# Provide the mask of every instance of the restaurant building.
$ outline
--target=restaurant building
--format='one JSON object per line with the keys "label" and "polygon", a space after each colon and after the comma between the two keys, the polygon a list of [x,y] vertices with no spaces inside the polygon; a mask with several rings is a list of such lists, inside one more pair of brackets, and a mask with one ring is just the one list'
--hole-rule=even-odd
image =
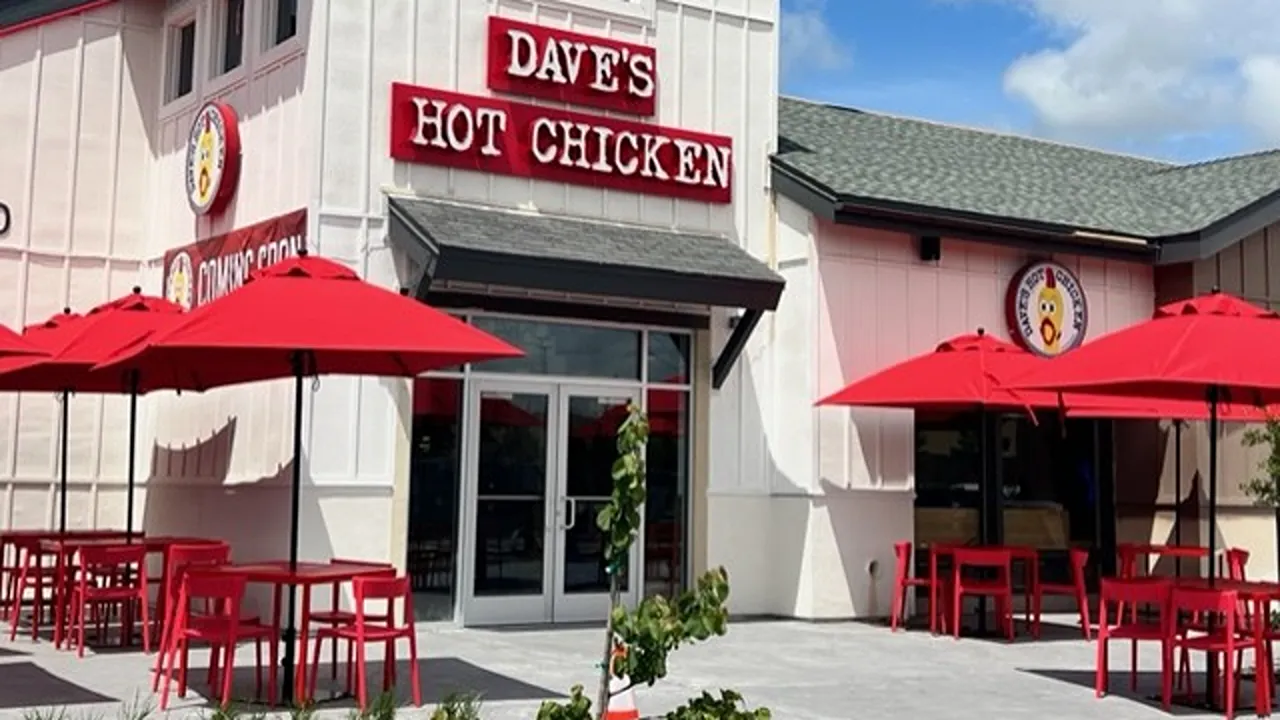
{"label": "restaurant building", "polygon": [[[392,560],[412,576],[422,619],[454,619],[469,624],[560,622],[604,617],[608,583],[595,516],[610,490],[616,428],[632,400],[653,416],[645,529],[624,577],[627,597],[679,591],[692,574],[718,561],[707,530],[720,522],[708,494],[715,454],[767,446],[756,421],[741,435],[710,432],[755,409],[740,401],[774,373],[762,354],[784,282],[770,266],[769,158],[776,135],[776,0],[565,0],[482,2],[467,0],[132,0],[76,2],[31,0],[0,14],[0,95],[24,100],[0,108],[7,153],[22,169],[0,181],[0,198],[13,213],[0,265],[21,281],[6,323],[33,322],[69,304],[80,311],[137,285],[193,308],[239,288],[250,271],[303,248],[350,265],[369,281],[413,294],[523,348],[523,359],[447,369],[416,381],[321,377],[306,397],[301,554],[305,560],[348,557]],[[147,531],[224,535],[242,559],[280,557],[286,550],[292,397],[287,382],[146,399],[141,433]],[[114,398],[74,397],[70,435],[71,525],[123,525],[125,415]],[[57,408],[47,397],[8,400],[3,445],[11,470],[5,493],[4,525],[43,526],[52,518]]]}
{"label": "restaurant building", "polygon": [[[142,288],[194,308],[237,288],[253,269],[306,248],[453,313],[525,350],[525,358],[447,369],[413,381],[324,377],[309,386],[305,417],[301,556],[389,559],[412,575],[420,618],[475,624],[560,622],[603,617],[605,579],[593,517],[607,491],[619,408],[634,399],[649,409],[652,427],[645,529],[626,573],[626,597],[675,592],[706,567],[728,567],[734,612],[834,619],[886,614],[895,540],[970,537],[976,520],[971,477],[955,471],[971,457],[971,420],[812,406],[839,385],[980,326],[1050,354],[1149,316],[1155,303],[1218,285],[1258,301],[1280,296],[1280,270],[1273,276],[1278,158],[1265,154],[1187,168],[777,97],[778,0],[378,0],[22,0],[0,11],[0,98],[0,152],[18,170],[0,174],[0,276],[15,293],[3,322],[16,326]],[[240,559],[277,558],[286,552],[292,397],[288,382],[144,399],[139,476],[147,478],[138,521],[152,532],[225,536]],[[1007,419],[1000,426],[1006,471],[1003,535],[1057,551],[1076,541],[1104,550],[1119,538],[1165,540],[1170,528],[1173,455],[1164,425]],[[0,526],[48,527],[55,518],[58,428],[54,398],[23,393],[0,404]],[[69,441],[72,526],[122,526],[127,428],[123,399],[74,396]],[[1252,510],[1230,482],[1223,487],[1225,540],[1254,549],[1257,574],[1272,569],[1270,517]],[[1205,456],[1203,431],[1184,432],[1185,490]],[[1253,461],[1229,439],[1223,478],[1244,477]]]}

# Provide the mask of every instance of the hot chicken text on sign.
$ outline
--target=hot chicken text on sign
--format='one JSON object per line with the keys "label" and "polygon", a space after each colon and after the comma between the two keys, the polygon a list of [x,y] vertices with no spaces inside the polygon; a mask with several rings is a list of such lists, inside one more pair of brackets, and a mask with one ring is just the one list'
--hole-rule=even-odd
{"label": "hot chicken text on sign", "polygon": [[732,140],[724,137],[483,97],[472,96],[397,83],[392,88],[390,155],[398,160],[617,189],[715,203],[731,202]]}
{"label": "hot chicken text on sign", "polygon": [[602,39],[497,17],[489,17],[488,86],[493,90],[624,112],[647,117],[656,114],[656,51],[651,47]]}

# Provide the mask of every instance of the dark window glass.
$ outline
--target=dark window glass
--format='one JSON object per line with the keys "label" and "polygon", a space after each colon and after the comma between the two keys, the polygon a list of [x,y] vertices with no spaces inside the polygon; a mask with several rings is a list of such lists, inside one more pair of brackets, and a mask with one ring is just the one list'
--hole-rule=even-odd
{"label": "dark window glass", "polygon": [[505,340],[526,353],[525,357],[490,361],[473,365],[474,372],[515,373],[638,380],[640,376],[641,356],[641,335],[639,331],[518,319],[482,317],[474,318],[474,326]]}
{"label": "dark window glass", "polygon": [[276,0],[276,9],[274,25],[274,44],[278,45],[295,36],[297,32],[297,0]]}
{"label": "dark window glass", "polygon": [[645,507],[644,576],[644,592],[646,596],[661,595],[672,597],[684,588],[686,580],[688,490],[690,473],[689,396],[688,391],[650,390],[648,394],[648,411],[650,435],[647,447],[647,499]]}
{"label": "dark window glass", "polygon": [[544,591],[545,525],[549,407],[549,396],[542,394],[503,394],[484,392],[480,399],[478,472],[479,480],[476,516],[474,594],[478,596],[537,595]]}
{"label": "dark window glass", "polygon": [[[983,482],[995,482],[998,461],[1002,487],[987,512],[999,512],[998,531],[1003,544],[1037,548],[1042,580],[1065,583],[1071,579],[1067,552],[1072,548],[1087,548],[1106,554],[1104,529],[1115,520],[1103,517],[1100,502],[1109,493],[1110,473],[1097,477],[1094,455],[1093,420],[1062,420],[1052,412],[1038,412],[1035,421],[1020,415],[989,419],[990,478],[983,479],[981,416],[975,413],[944,415],[916,412],[916,461],[915,542],[924,548],[936,543],[976,543],[981,539]],[[927,570],[927,552],[916,552],[916,571]]]}
{"label": "dark window glass", "polygon": [[243,53],[244,27],[244,0],[226,0],[225,7],[225,21],[223,38],[221,71],[225,73],[235,69],[241,65]]}
{"label": "dark window glass", "polygon": [[687,334],[676,333],[650,332],[649,336],[648,357],[648,381],[658,383],[685,384],[689,382],[691,336]]}
{"label": "dark window glass", "polygon": [[192,22],[181,27],[177,33],[177,60],[175,70],[177,74],[174,85],[174,98],[182,97],[190,93],[193,88],[196,35],[196,24]]}
{"label": "dark window glass", "polygon": [[407,569],[415,595],[415,617],[421,620],[449,620],[453,615],[456,576],[457,534],[461,475],[460,470],[460,446],[462,434],[462,380],[434,379],[415,380],[413,399],[413,440],[410,478]]}
{"label": "dark window glass", "polygon": [[[565,513],[573,513],[572,523],[565,531],[562,555],[565,593],[607,593],[610,589],[610,576],[604,555],[606,540],[595,519],[608,503],[612,490],[612,467],[617,458],[617,433],[620,426],[627,418],[631,397],[587,396],[570,396],[568,403],[568,434],[565,464],[567,487]],[[625,562],[619,569],[620,589],[625,593],[629,587],[629,568]]]}

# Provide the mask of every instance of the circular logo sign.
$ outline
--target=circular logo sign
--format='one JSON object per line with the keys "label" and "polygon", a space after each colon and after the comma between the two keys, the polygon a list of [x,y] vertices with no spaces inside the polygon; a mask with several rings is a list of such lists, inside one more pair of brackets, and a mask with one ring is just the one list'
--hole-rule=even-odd
{"label": "circular logo sign", "polygon": [[166,284],[165,291],[167,300],[180,306],[185,310],[191,310],[192,302],[194,277],[193,266],[190,256],[185,252],[179,252],[171,260],[165,282]]}
{"label": "circular logo sign", "polygon": [[212,101],[197,112],[188,136],[184,167],[186,192],[190,207],[199,216],[220,210],[233,195],[238,178],[240,146],[236,113],[228,104]]}
{"label": "circular logo sign", "polygon": [[1010,334],[1018,343],[1031,352],[1047,357],[1057,356],[1080,345],[1084,340],[1088,323],[1087,300],[1078,279],[1070,270],[1055,262],[1044,261],[1028,264],[1013,277],[1007,296],[1007,308]]}

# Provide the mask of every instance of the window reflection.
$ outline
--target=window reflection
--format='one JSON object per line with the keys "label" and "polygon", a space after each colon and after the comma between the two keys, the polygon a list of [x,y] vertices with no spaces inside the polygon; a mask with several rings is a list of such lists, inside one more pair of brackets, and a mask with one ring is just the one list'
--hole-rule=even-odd
{"label": "window reflection", "polygon": [[508,342],[525,352],[525,357],[489,361],[475,366],[475,370],[487,373],[513,373],[636,380],[640,378],[641,354],[641,331],[527,320],[481,316],[474,319],[475,326]]}
{"label": "window reflection", "polygon": [[[605,538],[596,521],[600,511],[607,505],[613,489],[612,467],[617,458],[617,431],[627,416],[631,397],[615,397],[575,395],[568,399],[569,410],[566,467],[567,499],[573,501],[567,510],[575,514],[565,534],[562,561],[564,565],[564,593],[607,593],[610,589],[610,578],[604,555]],[[629,588],[629,566],[624,563],[620,571],[620,590],[626,592]]]}
{"label": "window reflection", "polygon": [[648,378],[650,382],[669,384],[687,384],[689,380],[689,364],[691,341],[691,336],[685,333],[655,332],[649,332],[648,353]]}
{"label": "window reflection", "polygon": [[647,499],[645,508],[644,591],[646,596],[659,595],[674,596],[684,587],[688,537],[686,522],[689,472],[689,392],[673,390],[649,390],[647,399],[650,434],[647,450]]}
{"label": "window reflection", "polygon": [[415,616],[421,620],[447,620],[453,617],[455,580],[456,535],[460,481],[460,457],[462,394],[462,381],[457,379],[416,379],[414,386],[408,534],[406,566],[415,594]]}
{"label": "window reflection", "polygon": [[478,475],[479,489],[477,502],[474,594],[478,596],[513,595],[535,595],[543,592],[544,566],[545,497],[547,486],[547,458],[549,397],[540,393],[505,394],[484,392],[480,398]]}

